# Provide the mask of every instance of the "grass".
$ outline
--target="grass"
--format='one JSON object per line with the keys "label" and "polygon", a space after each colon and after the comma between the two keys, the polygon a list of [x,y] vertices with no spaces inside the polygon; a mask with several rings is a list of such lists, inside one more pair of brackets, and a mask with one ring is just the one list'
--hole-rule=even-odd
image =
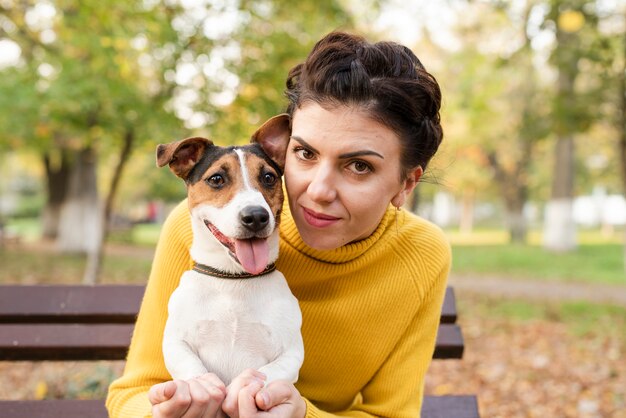
{"label": "grass", "polygon": [[6,226],[6,231],[12,234],[19,236],[22,240],[29,241],[34,241],[38,240],[41,235],[41,227],[40,223],[37,219],[29,218],[17,218],[8,220],[7,219]]}
{"label": "grass", "polygon": [[616,336],[616,330],[626,329],[626,307],[591,303],[582,301],[572,302],[542,302],[517,299],[504,299],[480,295],[464,294],[462,298],[457,299],[458,307],[461,317],[469,317],[498,318],[506,320],[512,323],[521,323],[531,321],[541,321],[556,322],[565,324],[569,332],[576,336],[596,335],[601,336]]}
{"label": "grass", "polygon": [[[80,283],[84,271],[86,260],[85,256],[80,255],[60,254],[48,248],[39,250],[35,252],[29,248],[23,248],[18,246],[0,250],[0,283],[7,284],[72,283]],[[106,283],[145,283],[148,277],[152,260],[150,256],[142,254],[138,256],[134,251],[130,251],[126,255],[109,254],[104,257],[101,276],[101,282]]]}
{"label": "grass", "polygon": [[504,276],[508,278],[522,278],[526,279],[572,281],[614,284],[626,284],[626,275],[623,268],[623,249],[621,245],[613,244],[581,245],[574,251],[566,253],[549,253],[539,246],[528,246],[504,244],[500,245],[453,245],[453,273],[458,274],[486,276],[491,275]]}
{"label": "grass", "polygon": [[[509,236],[507,231],[503,229],[493,229],[484,228],[480,229],[475,229],[470,232],[463,232],[456,229],[450,229],[446,230],[446,235],[453,245],[457,245],[461,246],[466,245],[508,245],[509,241]],[[579,229],[576,234],[577,240],[580,245],[614,244],[619,245],[623,243],[623,231],[619,229],[604,231],[597,229]],[[542,240],[542,231],[537,229],[533,229],[528,232],[528,245],[541,246]]]}
{"label": "grass", "polygon": [[623,247],[623,231],[615,231],[609,234],[598,230],[580,230],[577,237],[579,245],[574,251],[565,253],[554,253],[543,249],[541,245],[541,231],[536,230],[530,231],[527,245],[509,244],[507,232],[503,230],[484,229],[466,233],[453,230],[445,231],[453,246],[453,273],[461,275],[494,276],[523,279],[585,282],[613,284],[626,284],[626,274],[624,270]]}

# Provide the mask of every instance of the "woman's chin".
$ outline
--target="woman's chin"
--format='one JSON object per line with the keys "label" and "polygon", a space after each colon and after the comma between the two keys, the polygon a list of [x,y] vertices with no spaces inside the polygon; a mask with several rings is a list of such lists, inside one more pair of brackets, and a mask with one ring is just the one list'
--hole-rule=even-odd
{"label": "woman's chin", "polygon": [[315,236],[305,235],[301,236],[305,244],[311,248],[322,251],[327,250],[333,250],[338,248],[345,244],[345,243],[333,237],[329,237],[328,234],[323,234],[327,236],[319,236],[320,234],[315,234]]}

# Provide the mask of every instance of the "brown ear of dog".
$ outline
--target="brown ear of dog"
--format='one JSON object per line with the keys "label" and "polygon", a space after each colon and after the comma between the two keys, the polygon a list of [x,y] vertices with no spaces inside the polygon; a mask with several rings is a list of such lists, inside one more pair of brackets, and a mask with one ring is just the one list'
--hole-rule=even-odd
{"label": "brown ear of dog", "polygon": [[208,139],[200,137],[191,137],[165,144],[158,144],[156,151],[156,162],[158,167],[162,167],[168,164],[172,172],[179,177],[183,179],[187,178],[190,171],[200,159],[207,148],[213,146],[213,142]]}
{"label": "brown ear of dog", "polygon": [[284,169],[287,148],[291,133],[290,124],[290,119],[289,115],[285,113],[272,117],[261,126],[251,137],[251,143],[259,143],[267,155],[282,169]]}

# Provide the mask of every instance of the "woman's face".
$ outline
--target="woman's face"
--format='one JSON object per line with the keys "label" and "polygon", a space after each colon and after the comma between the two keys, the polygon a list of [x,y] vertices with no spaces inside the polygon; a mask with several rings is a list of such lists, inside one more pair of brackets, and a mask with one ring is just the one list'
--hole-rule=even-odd
{"label": "woman's face", "polygon": [[421,176],[421,168],[411,171],[406,180],[400,181],[401,143],[393,131],[373,120],[357,108],[339,106],[328,110],[315,103],[311,102],[296,110],[293,116],[291,136],[288,147],[285,165],[285,181],[291,212],[304,243],[316,249],[332,249],[368,237],[376,229],[390,202],[400,207]]}

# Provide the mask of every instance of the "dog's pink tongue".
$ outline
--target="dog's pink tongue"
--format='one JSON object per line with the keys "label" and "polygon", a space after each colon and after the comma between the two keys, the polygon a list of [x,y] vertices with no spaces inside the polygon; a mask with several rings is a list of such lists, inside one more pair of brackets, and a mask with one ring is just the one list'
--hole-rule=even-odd
{"label": "dog's pink tongue", "polygon": [[247,272],[253,274],[259,274],[266,268],[269,258],[269,245],[266,239],[253,239],[243,240],[235,239],[235,251],[237,258]]}

